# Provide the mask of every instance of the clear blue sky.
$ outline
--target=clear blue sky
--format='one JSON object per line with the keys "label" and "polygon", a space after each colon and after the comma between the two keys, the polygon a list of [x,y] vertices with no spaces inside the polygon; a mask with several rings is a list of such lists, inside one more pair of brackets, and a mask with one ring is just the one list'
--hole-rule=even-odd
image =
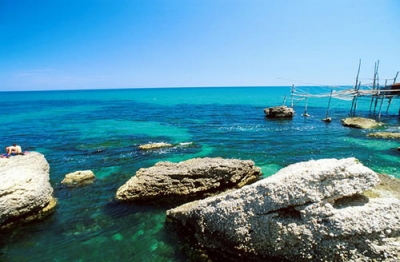
{"label": "clear blue sky", "polygon": [[400,0],[392,0],[185,0],[0,0],[0,91],[18,90],[83,89],[108,88],[222,86],[242,86],[336,85],[353,85],[359,60],[362,59],[361,77],[370,78],[373,74],[375,60],[380,60],[380,78],[392,78],[400,68]]}

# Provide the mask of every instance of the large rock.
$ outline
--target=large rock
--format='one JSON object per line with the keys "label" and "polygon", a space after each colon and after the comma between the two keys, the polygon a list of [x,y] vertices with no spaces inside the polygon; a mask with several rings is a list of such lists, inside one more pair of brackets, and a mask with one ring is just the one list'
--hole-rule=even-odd
{"label": "large rock", "polygon": [[167,162],[160,162],[149,168],[142,168],[137,171],[136,175],[119,188],[116,194],[118,200],[144,201],[148,203],[182,203],[185,201],[202,198],[229,189],[240,187],[248,183],[255,181],[261,175],[260,168],[256,167],[253,161],[246,160],[215,158],[196,158],[177,163]]}
{"label": "large rock", "polygon": [[345,118],[341,120],[343,126],[352,127],[354,128],[367,129],[375,128],[381,126],[381,123],[378,122],[373,119],[358,117],[351,117],[349,118]]}
{"label": "large rock", "polygon": [[56,202],[52,195],[53,191],[49,181],[49,164],[42,154],[35,152],[31,152],[24,155],[19,155],[6,158],[0,158],[0,228],[9,227],[19,222],[23,222],[42,218],[52,212],[56,204]]}
{"label": "large rock", "polygon": [[265,107],[264,112],[268,118],[291,118],[293,117],[295,113],[294,109],[286,106],[276,106],[278,107],[274,107],[266,108]]}
{"label": "large rock", "polygon": [[184,232],[183,236],[189,238],[197,250],[201,250],[207,255],[217,259],[227,259],[234,261],[312,261],[398,261],[400,257],[400,200],[392,194],[379,194],[374,191],[362,194],[361,193],[378,185],[380,181],[376,173],[361,164],[355,158],[339,159],[327,159],[297,163],[282,169],[272,176],[240,189],[202,200],[191,202],[167,211],[167,220]]}

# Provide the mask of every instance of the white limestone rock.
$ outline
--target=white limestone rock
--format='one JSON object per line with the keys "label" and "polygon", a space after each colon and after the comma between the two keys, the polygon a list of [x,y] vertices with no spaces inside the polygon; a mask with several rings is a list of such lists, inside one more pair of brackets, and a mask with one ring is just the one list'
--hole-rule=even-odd
{"label": "white limestone rock", "polygon": [[42,154],[35,152],[30,152],[24,155],[12,156],[8,158],[0,158],[0,228],[6,227],[20,220],[31,220],[35,217],[43,217],[45,213],[49,213],[55,206],[56,202],[52,195],[53,191],[49,181],[49,164]]}
{"label": "white limestone rock", "polygon": [[272,259],[283,259],[291,261],[380,261],[393,261],[400,258],[399,250],[394,249],[400,242],[400,199],[392,197],[367,197],[361,193],[378,185],[380,181],[376,173],[363,165],[355,158],[327,159],[297,163],[282,169],[272,176],[240,189],[205,199],[188,203],[167,211],[167,219],[174,224],[188,236],[194,236],[194,243],[200,243],[195,247],[205,250],[207,254],[217,254],[232,261],[256,261]]}
{"label": "white limestone rock", "polygon": [[163,142],[158,142],[160,143],[151,143],[147,144],[139,145],[139,149],[144,150],[150,150],[164,148],[173,147],[173,145],[172,144]]}
{"label": "white limestone rock", "polygon": [[354,128],[365,129],[369,129],[378,127],[382,125],[382,123],[380,123],[373,119],[358,117],[351,117],[347,118],[341,119],[342,125],[345,126]]}
{"label": "white limestone rock", "polygon": [[76,171],[71,173],[66,174],[64,179],[60,183],[70,187],[78,186],[82,185],[86,185],[92,183],[93,183],[96,178],[94,173],[90,170],[84,170],[80,171]]}

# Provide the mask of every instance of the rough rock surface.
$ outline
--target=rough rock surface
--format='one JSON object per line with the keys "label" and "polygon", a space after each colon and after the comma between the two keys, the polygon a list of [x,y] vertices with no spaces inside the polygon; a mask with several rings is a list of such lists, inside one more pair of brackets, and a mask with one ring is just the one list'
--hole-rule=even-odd
{"label": "rough rock surface", "polygon": [[349,118],[345,118],[341,120],[343,126],[354,127],[352,128],[368,129],[375,128],[381,126],[381,123],[378,122],[373,119],[358,117],[351,117]]}
{"label": "rough rock surface", "polygon": [[394,261],[400,260],[400,200],[395,195],[387,193],[380,194],[373,190],[367,191],[379,184],[380,180],[377,174],[360,163],[355,158],[339,159],[326,159],[297,163],[282,169],[274,175],[243,188],[198,201],[191,202],[167,211],[167,220],[184,232],[183,236],[187,237],[196,250],[202,250],[204,256],[221,258],[233,261]]}
{"label": "rough rock surface", "polygon": [[371,137],[380,138],[389,139],[400,139],[400,133],[388,132],[377,132],[375,133],[371,133],[366,136]]}
{"label": "rough rock surface", "polygon": [[89,184],[94,182],[95,178],[95,174],[90,170],[86,170],[82,171],[76,171],[72,173],[66,174],[64,179],[60,182],[63,184],[70,187],[84,185]]}
{"label": "rough rock surface", "polygon": [[138,147],[143,150],[159,149],[160,148],[171,147],[174,145],[167,143],[161,142],[159,143],[152,143],[141,145]]}
{"label": "rough rock surface", "polygon": [[22,221],[26,221],[44,217],[53,210],[56,204],[55,200],[52,195],[53,191],[49,181],[49,164],[42,154],[35,152],[30,152],[26,154],[14,156],[7,158],[0,158],[0,228],[8,227],[15,223]]}
{"label": "rough rock surface", "polygon": [[276,106],[278,107],[274,107],[266,108],[265,107],[264,112],[268,118],[291,118],[293,117],[295,113],[294,109],[286,106]]}
{"label": "rough rock surface", "polygon": [[119,188],[116,194],[117,200],[130,200],[145,201],[149,203],[182,203],[188,199],[197,199],[217,193],[229,189],[240,187],[258,179],[261,174],[260,169],[254,165],[254,161],[246,160],[215,158],[196,158],[177,163],[167,162],[160,162],[149,168],[142,168],[137,171],[136,175]]}

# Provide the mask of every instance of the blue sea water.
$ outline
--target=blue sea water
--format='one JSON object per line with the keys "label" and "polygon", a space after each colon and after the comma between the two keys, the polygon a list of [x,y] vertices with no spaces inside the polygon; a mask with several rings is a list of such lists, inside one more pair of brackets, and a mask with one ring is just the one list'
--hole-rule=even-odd
{"label": "blue sea water", "polygon": [[[180,242],[173,238],[164,226],[165,208],[116,203],[114,197],[116,192],[139,168],[152,166],[159,161],[171,161],[176,162],[196,157],[215,157],[251,159],[262,169],[264,177],[270,176],[287,165],[312,159],[356,157],[365,165],[376,171],[400,178],[400,152],[395,149],[400,146],[400,141],[368,138],[367,133],[378,131],[400,132],[399,101],[395,99],[387,113],[385,104],[379,120],[385,124],[375,131],[348,128],[341,125],[340,119],[348,117],[351,101],[332,99],[329,109],[329,115],[333,120],[329,124],[320,120],[326,116],[329,97],[307,99],[308,118],[301,115],[305,107],[305,100],[293,100],[296,116],[290,120],[273,120],[264,118],[263,108],[291,103],[290,87],[231,87],[226,88],[175,88],[104,90],[15,92],[1,92],[0,141],[3,148],[14,142],[20,144],[26,151],[37,151],[44,154],[50,165],[50,178],[58,204],[55,213],[43,221],[22,226],[0,236],[0,261],[187,261]],[[91,169],[97,178],[94,184],[77,188],[65,188],[59,184],[66,174],[74,171]],[[150,151],[140,151],[137,146],[152,142],[167,142],[177,145],[172,148]],[[359,101],[356,115],[366,117],[377,117],[369,112],[370,101]],[[303,89],[316,93],[327,91],[324,87],[308,87]]]}

